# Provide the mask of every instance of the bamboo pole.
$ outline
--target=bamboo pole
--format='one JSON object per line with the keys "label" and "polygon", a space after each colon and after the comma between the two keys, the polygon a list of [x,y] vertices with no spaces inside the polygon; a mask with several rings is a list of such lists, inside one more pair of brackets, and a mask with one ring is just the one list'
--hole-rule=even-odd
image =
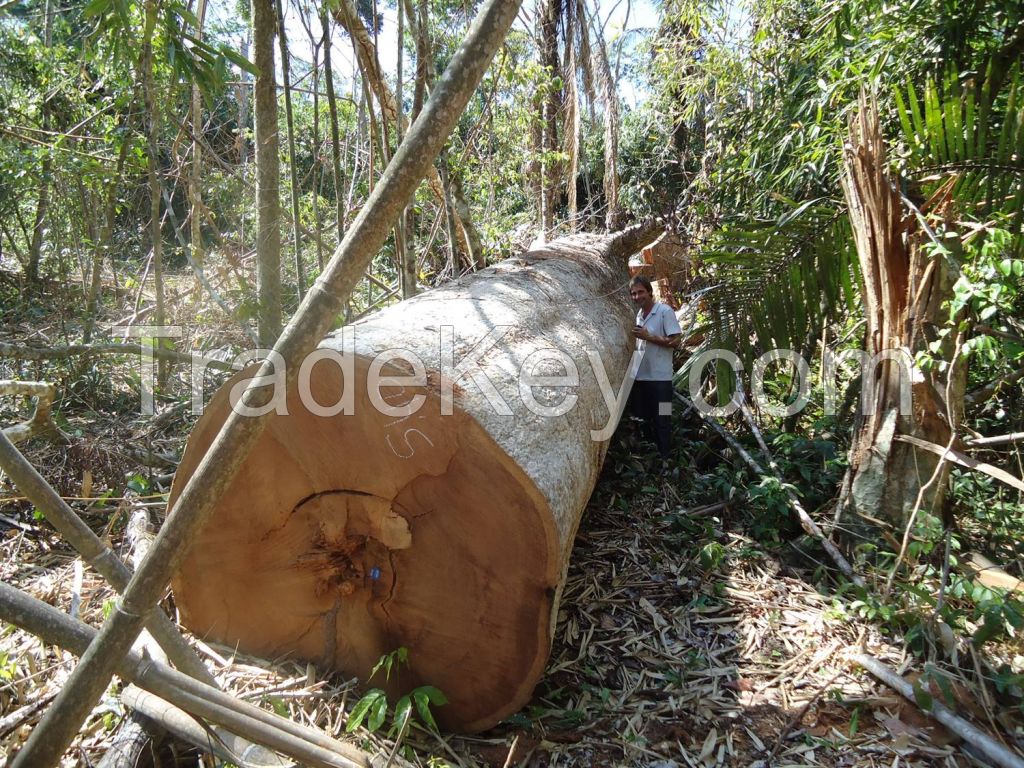
{"label": "bamboo pole", "polygon": [[[273,349],[285,363],[287,381],[295,382],[302,359],[313,350],[345,307],[346,299],[385,240],[394,221],[428,171],[474,91],[517,14],[521,0],[489,0],[480,11],[464,41],[433,89],[430,99],[333,256],[325,272],[316,281]],[[241,464],[262,432],[266,417],[246,417],[234,411],[171,511],[152,549],[56,699],[9,768],[48,768],[56,765],[109,682],[120,659],[125,656],[142,627],[143,621],[163,594],[170,579],[186,553],[187,545],[214,509],[217,499],[226,492]],[[259,384],[277,368],[270,359],[265,361],[241,398],[254,409],[269,402],[273,392]]]}
{"label": "bamboo pole", "polygon": [[[248,703],[237,700],[217,689],[195,680],[159,662],[131,651],[119,658],[115,669],[119,675],[183,710],[222,726],[247,739],[264,745],[314,768],[368,768],[368,757],[356,748]],[[0,582],[0,618],[42,638],[45,642],[59,646],[75,654],[82,654],[96,637],[96,630],[53,607],[22,592],[4,582]],[[24,750],[14,757],[15,761],[23,760]]]}
{"label": "bamboo pole", "polygon": [[133,685],[127,685],[121,694],[121,701],[125,706],[190,744],[240,768],[294,768],[294,763],[265,748],[254,745],[219,727],[201,724],[186,712],[164,700]]}
{"label": "bamboo pole", "polygon": [[[934,701],[931,710],[926,713],[935,719],[1001,768],[1024,768],[1024,760],[985,732],[958,716],[938,701]],[[916,704],[913,686],[876,658],[866,654],[854,654],[849,658],[910,701]]]}
{"label": "bamboo pole", "polygon": [[[93,532],[45,480],[4,434],[0,433],[0,466],[47,520],[116,591],[124,592],[133,572]],[[149,615],[146,626],[174,665],[187,674],[214,686],[216,682],[199,657],[181,636],[174,623],[158,608]]]}

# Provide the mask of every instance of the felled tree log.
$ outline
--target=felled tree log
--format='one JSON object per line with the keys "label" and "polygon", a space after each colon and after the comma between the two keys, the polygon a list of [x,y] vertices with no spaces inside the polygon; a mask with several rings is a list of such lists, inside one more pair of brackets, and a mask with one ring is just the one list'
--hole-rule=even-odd
{"label": "felled tree log", "polygon": [[[628,304],[626,258],[657,234],[651,226],[606,237],[581,236],[559,241],[394,306],[325,338],[318,352],[321,356],[284,396],[269,424],[171,584],[183,622],[197,633],[256,655],[307,659],[365,680],[381,655],[405,646],[410,662],[385,682],[382,672],[369,683],[397,691],[428,683],[441,689],[450,702],[435,713],[448,730],[476,731],[489,727],[527,702],[546,662],[572,543],[621,409],[622,384],[631,358],[632,310]],[[218,391],[190,437],[171,495],[171,504],[200,462],[252,371],[238,374]],[[561,387],[519,375],[561,376],[576,368],[579,386]],[[403,379],[377,389],[371,384],[375,370]],[[387,350],[403,355],[387,364],[375,357]]]}

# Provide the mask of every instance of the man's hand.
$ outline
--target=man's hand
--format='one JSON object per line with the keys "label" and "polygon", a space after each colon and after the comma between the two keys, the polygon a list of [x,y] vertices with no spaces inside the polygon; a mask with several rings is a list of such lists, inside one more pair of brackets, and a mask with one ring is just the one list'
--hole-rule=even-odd
{"label": "man's hand", "polygon": [[646,329],[641,326],[636,326],[633,330],[634,337],[639,340],[650,341],[652,336]]}

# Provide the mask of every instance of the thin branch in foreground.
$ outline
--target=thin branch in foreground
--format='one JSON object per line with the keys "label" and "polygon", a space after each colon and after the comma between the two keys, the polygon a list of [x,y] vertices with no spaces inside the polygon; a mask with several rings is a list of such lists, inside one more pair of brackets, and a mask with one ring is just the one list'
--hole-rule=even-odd
{"label": "thin branch in foreground", "polygon": [[[933,701],[932,707],[928,714],[977,750],[996,765],[1002,768],[1024,768],[1024,759],[998,742],[990,735],[957,715],[938,701]],[[864,653],[851,655],[851,660],[862,667],[884,683],[913,703],[917,703],[913,686],[876,658]]]}
{"label": "thin branch in foreground", "polygon": [[905,442],[936,454],[946,460],[967,468],[976,470],[988,475],[1020,491],[1024,491],[1024,483],[1021,479],[998,467],[977,460],[965,454],[950,447],[946,447],[918,438],[908,435],[896,435],[892,439]]}
{"label": "thin branch in foreground", "polygon": [[66,441],[67,437],[52,420],[52,407],[55,394],[54,385],[46,382],[36,382],[9,380],[0,380],[0,396],[6,395],[34,397],[36,401],[35,411],[28,420],[10,427],[3,428],[2,432],[5,437],[15,444],[33,437],[41,436]]}
{"label": "thin branch in foreground", "polygon": [[1017,432],[1004,435],[974,438],[968,439],[964,441],[966,446],[972,448],[1007,444],[1024,441],[1024,432]]}

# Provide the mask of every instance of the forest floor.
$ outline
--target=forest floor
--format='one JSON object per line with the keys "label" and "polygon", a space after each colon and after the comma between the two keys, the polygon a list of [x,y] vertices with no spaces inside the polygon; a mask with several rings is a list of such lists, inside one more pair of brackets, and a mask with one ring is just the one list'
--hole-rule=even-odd
{"label": "forest floor", "polygon": [[[634,455],[619,443],[613,450],[576,540],[550,663],[530,705],[498,727],[475,737],[439,737],[416,727],[398,752],[400,763],[497,768],[508,766],[766,766],[984,766],[963,752],[951,735],[912,704],[850,665],[846,653],[862,646],[894,667],[910,665],[900,647],[850,616],[841,601],[817,591],[812,572],[781,560],[743,533],[733,506],[721,503],[686,509],[678,506],[680,481],[648,479]],[[225,689],[344,739],[344,714],[359,694],[354,681],[319,680],[313,667],[286,662],[277,665],[196,643]],[[43,523],[10,513],[24,506],[6,486],[2,579],[68,611],[76,599],[82,618],[97,625],[113,592],[89,570],[76,576],[76,554]],[[73,667],[71,656],[8,626],[0,642],[0,719],[22,713],[0,724],[0,748],[5,753],[22,741],[43,710],[30,708],[53,697]],[[68,496],[79,495],[82,462],[121,474],[132,465],[111,442],[89,449],[43,446],[31,454]],[[142,486],[87,512],[85,518],[97,532],[119,546],[121,523],[131,511],[148,508],[156,519],[163,512],[159,489]],[[107,749],[124,713],[114,688],[90,720],[68,758],[68,765],[93,765]],[[390,755],[394,742],[360,730],[360,744],[370,752]],[[194,765],[192,753],[166,745],[160,765]],[[708,536],[722,547],[708,548]]]}
{"label": "forest floor", "polygon": [[[857,617],[850,598],[833,595],[823,568],[791,541],[769,546],[750,537],[740,500],[694,499],[687,474],[669,481],[645,473],[643,451],[617,436],[576,540],[548,667],[529,706],[494,729],[474,737],[438,736],[416,725],[397,746],[381,732],[345,734],[345,717],[361,693],[355,681],[321,679],[314,667],[287,661],[273,664],[193,641],[225,690],[360,746],[399,765],[505,768],[511,766],[641,766],[645,768],[737,766],[984,766],[955,738],[916,707],[851,664],[848,653],[862,648],[908,675],[920,664],[905,654],[900,639]],[[145,509],[154,525],[160,522],[173,466],[159,458],[179,455],[188,431],[185,401],[165,405],[155,417],[121,415],[139,412],[134,362],[63,369],[60,427],[73,438],[65,445],[34,441],[24,447],[29,458],[100,536],[124,556],[126,520]],[[0,482],[0,578],[36,596],[97,626],[114,594],[5,481]],[[73,657],[9,625],[0,630],[0,757],[21,743],[73,669]],[[66,756],[66,765],[94,766],[106,752],[125,714],[113,686]],[[954,688],[957,710],[993,732],[1024,734],[1018,714],[1008,713],[965,682]],[[52,341],[59,335],[56,321],[6,321],[3,341]],[[151,759],[159,766],[196,764],[196,754],[169,739]],[[17,420],[14,409],[0,404],[3,424]],[[702,438],[683,427],[680,442]],[[38,378],[54,372],[37,367]]]}

